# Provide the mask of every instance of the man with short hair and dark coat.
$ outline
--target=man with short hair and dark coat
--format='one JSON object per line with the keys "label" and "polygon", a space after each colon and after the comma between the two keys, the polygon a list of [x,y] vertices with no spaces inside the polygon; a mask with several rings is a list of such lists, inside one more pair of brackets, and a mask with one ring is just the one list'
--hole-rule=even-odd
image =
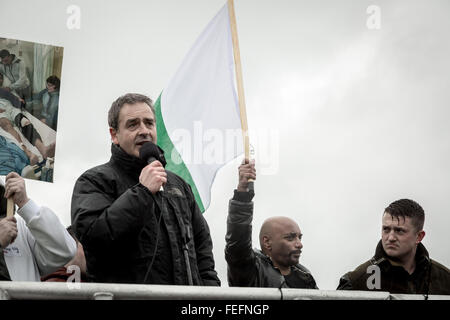
{"label": "man with short hair and dark coat", "polygon": [[303,246],[301,242],[302,234],[297,224],[291,219],[287,217],[271,217],[264,222],[260,231],[260,244],[262,250],[252,249],[252,229],[253,207],[252,199],[254,195],[253,189],[248,189],[249,179],[256,179],[255,163],[245,159],[239,168],[239,183],[237,188],[234,192],[234,197],[230,200],[227,227],[225,257],[228,264],[228,282],[230,286],[251,287],[304,288],[317,289],[316,283],[310,272],[298,262]]}
{"label": "man with short hair and dark coat", "polygon": [[126,94],[115,101],[110,108],[108,119],[112,141],[110,162],[91,169],[82,174],[75,184],[72,200],[72,226],[77,237],[84,247],[87,264],[88,280],[96,282],[186,285],[190,284],[220,286],[220,281],[214,268],[211,237],[207,223],[198,207],[190,186],[181,178],[163,167],[164,159],[160,158],[148,164],[145,160],[139,158],[140,149],[145,142],[157,142],[155,111],[151,99],[141,94]]}
{"label": "man with short hair and dark coat", "polygon": [[429,258],[428,252],[421,242],[425,235],[423,228],[425,215],[422,207],[413,200],[402,199],[392,203],[385,209],[382,219],[382,237],[378,244],[373,258],[359,266],[355,270],[344,275],[340,280],[337,290],[378,290],[401,294],[425,294],[446,295],[450,294],[450,269]]}

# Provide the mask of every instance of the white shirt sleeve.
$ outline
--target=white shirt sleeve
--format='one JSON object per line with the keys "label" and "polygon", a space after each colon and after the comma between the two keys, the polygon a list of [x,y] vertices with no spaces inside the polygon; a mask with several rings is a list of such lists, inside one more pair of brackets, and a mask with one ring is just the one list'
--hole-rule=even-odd
{"label": "white shirt sleeve", "polygon": [[41,275],[45,275],[55,271],[69,262],[73,258],[76,253],[76,244],[74,240],[61,223],[58,218],[49,208],[40,206],[30,199],[24,206],[16,212],[23,218],[26,223],[27,227],[26,231],[28,244],[38,266]]}

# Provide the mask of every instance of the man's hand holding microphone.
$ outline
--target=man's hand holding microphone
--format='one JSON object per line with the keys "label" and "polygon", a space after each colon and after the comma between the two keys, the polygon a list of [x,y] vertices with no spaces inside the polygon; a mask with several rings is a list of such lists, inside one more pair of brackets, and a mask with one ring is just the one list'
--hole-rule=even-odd
{"label": "man's hand holding microphone", "polygon": [[150,142],[145,142],[142,146],[140,150],[140,158],[148,163],[148,165],[142,169],[139,179],[139,182],[147,188],[152,194],[156,194],[159,191],[163,191],[163,186],[167,181],[167,174],[161,161],[165,164],[164,156],[162,152],[154,143]]}

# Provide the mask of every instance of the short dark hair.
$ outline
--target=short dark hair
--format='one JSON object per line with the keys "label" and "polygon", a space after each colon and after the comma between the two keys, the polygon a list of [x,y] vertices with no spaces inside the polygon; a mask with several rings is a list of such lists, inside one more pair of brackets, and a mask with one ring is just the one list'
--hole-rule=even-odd
{"label": "short dark hair", "polygon": [[412,200],[408,199],[401,199],[391,203],[386,209],[385,207],[385,212],[396,218],[403,217],[403,218],[407,217],[411,218],[412,223],[415,227],[417,231],[422,230],[424,225],[425,215],[423,208],[416,202]]}
{"label": "short dark hair", "polygon": [[121,109],[124,104],[128,104],[132,105],[140,102],[145,103],[149,106],[155,116],[156,116],[154,107],[152,99],[144,95],[135,93],[128,93],[118,98],[118,99],[113,102],[109,110],[108,115],[108,123],[111,128],[118,130],[119,114]]}
{"label": "short dark hair", "polygon": [[0,51],[0,58],[2,59],[10,55],[10,52],[8,50],[4,49]]}
{"label": "short dark hair", "polygon": [[49,77],[46,80],[46,82],[51,84],[54,85],[56,90],[59,90],[60,86],[60,80],[57,76],[53,75]]}

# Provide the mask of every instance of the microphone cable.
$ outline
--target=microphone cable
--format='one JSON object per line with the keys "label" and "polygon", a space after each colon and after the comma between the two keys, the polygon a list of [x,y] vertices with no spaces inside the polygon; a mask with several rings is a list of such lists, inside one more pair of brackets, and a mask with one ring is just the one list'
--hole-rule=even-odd
{"label": "microphone cable", "polygon": [[156,199],[152,193],[150,192],[155,205],[159,210],[159,216],[157,220],[157,230],[155,246],[152,256],[152,259],[147,269],[147,271],[144,278],[144,284],[146,284],[148,279],[149,274],[152,268],[153,264],[155,260],[156,254],[158,248],[159,236],[161,227],[162,211],[157,202]]}

